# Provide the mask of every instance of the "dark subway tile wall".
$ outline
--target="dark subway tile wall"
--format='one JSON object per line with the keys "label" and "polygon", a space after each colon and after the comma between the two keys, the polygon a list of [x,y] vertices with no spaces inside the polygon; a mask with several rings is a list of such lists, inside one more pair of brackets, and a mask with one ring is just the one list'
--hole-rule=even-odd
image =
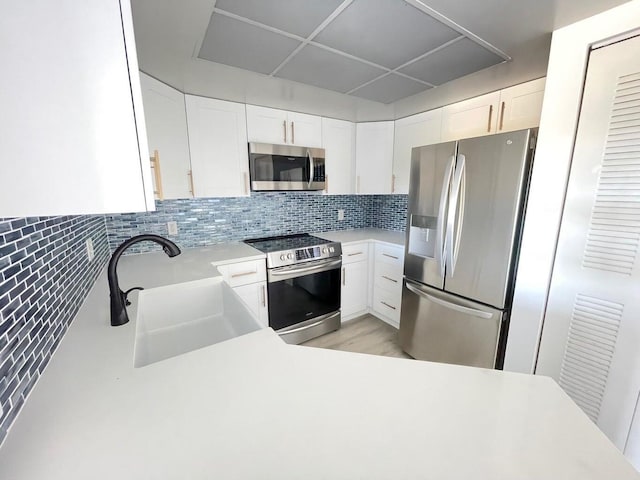
{"label": "dark subway tile wall", "polygon": [[[63,216],[0,219],[0,403],[4,412],[0,422],[0,443],[5,439],[8,430],[31,390],[39,378],[97,277],[109,258],[109,253],[104,216]],[[95,259],[89,263],[84,242],[90,236],[94,243]]]}

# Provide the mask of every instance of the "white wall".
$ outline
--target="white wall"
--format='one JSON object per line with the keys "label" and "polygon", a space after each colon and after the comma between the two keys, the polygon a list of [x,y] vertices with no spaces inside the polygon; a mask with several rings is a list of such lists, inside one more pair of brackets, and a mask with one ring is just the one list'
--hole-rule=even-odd
{"label": "white wall", "polygon": [[633,1],[555,31],[552,40],[537,150],[534,163],[532,180],[514,299],[505,363],[506,370],[530,373],[534,371],[536,357],[551,276],[561,217],[578,119],[589,50],[590,46],[624,33],[640,28],[640,0]]}

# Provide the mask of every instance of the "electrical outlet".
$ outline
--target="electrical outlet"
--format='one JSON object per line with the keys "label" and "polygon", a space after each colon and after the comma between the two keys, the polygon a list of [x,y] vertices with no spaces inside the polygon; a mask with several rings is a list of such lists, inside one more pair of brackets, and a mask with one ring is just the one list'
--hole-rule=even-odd
{"label": "electrical outlet", "polygon": [[170,235],[176,235],[178,234],[178,230],[177,223],[176,221],[169,221],[171,222],[167,222],[167,227],[169,236]]}
{"label": "electrical outlet", "polygon": [[345,216],[345,213],[343,209],[338,209],[338,220],[344,220]]}
{"label": "electrical outlet", "polygon": [[93,242],[91,238],[87,238],[85,242],[87,256],[89,261],[93,261],[95,255]]}

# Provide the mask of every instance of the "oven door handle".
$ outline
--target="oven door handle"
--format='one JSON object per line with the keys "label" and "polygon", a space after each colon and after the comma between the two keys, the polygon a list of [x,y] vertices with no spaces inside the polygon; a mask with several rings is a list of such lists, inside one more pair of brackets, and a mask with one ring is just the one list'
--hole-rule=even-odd
{"label": "oven door handle", "polygon": [[342,262],[341,258],[336,260],[325,262],[311,266],[292,269],[288,268],[282,269],[273,269],[268,272],[269,277],[283,277],[292,278],[309,272],[329,270],[336,267],[340,267]]}
{"label": "oven door handle", "polygon": [[339,311],[332,313],[321,317],[316,321],[310,324],[295,328],[278,330],[277,333],[281,336],[309,329],[319,325],[327,320],[334,318],[342,313]]}

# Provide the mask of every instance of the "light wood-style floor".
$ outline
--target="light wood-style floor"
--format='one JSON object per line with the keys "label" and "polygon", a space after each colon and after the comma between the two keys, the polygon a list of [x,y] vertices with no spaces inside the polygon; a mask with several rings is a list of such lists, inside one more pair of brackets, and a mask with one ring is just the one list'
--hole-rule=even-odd
{"label": "light wood-style floor", "polygon": [[370,315],[366,315],[342,325],[341,329],[313,339],[303,344],[307,346],[331,349],[351,352],[372,354],[392,357],[407,358],[412,358],[402,351],[397,341],[397,330],[384,322]]}

